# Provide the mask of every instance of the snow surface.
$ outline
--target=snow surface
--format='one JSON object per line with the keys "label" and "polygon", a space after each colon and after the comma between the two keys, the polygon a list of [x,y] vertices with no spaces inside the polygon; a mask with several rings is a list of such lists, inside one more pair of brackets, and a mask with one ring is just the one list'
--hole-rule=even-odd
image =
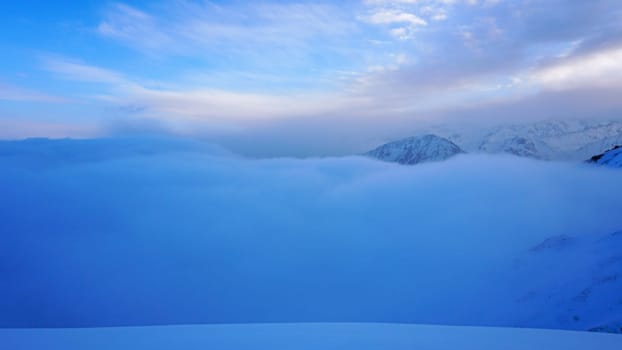
{"label": "snow surface", "polygon": [[622,348],[622,335],[581,332],[523,329],[384,324],[246,324],[242,325],[214,325],[81,329],[22,329],[0,330],[0,344],[4,349],[17,350],[139,350],[178,349],[259,350],[274,349],[329,350],[414,349],[437,350],[540,350],[618,350]]}
{"label": "snow surface", "polygon": [[510,156],[466,155],[410,167],[359,157],[296,160],[292,159],[250,160],[206,150],[175,150],[149,143],[145,146],[153,152],[122,152],[126,141],[100,140],[95,148],[85,141],[62,140],[62,152],[57,152],[52,140],[28,150],[13,142],[3,149],[23,149],[0,156],[0,327],[67,327],[175,324],[293,322],[380,322],[533,327],[617,331],[622,320],[622,234],[622,178],[618,171],[595,166],[538,161]]}
{"label": "snow surface", "polygon": [[424,135],[422,136],[411,137],[382,145],[373,150],[366,153],[366,155],[372,157],[385,161],[403,164],[412,165],[424,162],[445,160],[458,154],[464,153],[457,145],[446,139],[433,135]]}

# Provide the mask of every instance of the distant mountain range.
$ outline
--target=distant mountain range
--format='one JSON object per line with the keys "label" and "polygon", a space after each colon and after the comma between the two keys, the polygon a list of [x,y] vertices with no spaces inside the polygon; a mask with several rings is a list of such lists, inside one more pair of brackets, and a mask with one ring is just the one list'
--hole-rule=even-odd
{"label": "distant mountain range", "polygon": [[[529,124],[499,126],[490,128],[467,126],[445,126],[431,128],[417,132],[412,136],[380,145],[364,155],[386,161],[409,165],[432,161],[441,161],[463,153],[508,154],[535,159],[580,162],[588,160],[593,163],[621,168],[621,150],[616,147],[622,145],[622,121],[548,121]],[[30,139],[14,141],[0,141],[0,158],[14,158],[18,162],[34,167],[51,166],[74,162],[89,162],[101,160],[172,152],[197,153],[231,153],[220,147],[197,140],[168,137],[145,136],[133,138],[87,139]]]}
{"label": "distant mountain range", "polygon": [[[396,162],[402,164],[415,164],[427,161],[444,160],[460,153],[477,153],[510,154],[519,156],[545,160],[583,161],[614,147],[622,144],[622,122],[616,121],[605,122],[591,121],[550,121],[529,124],[502,126],[491,128],[462,128],[458,131],[443,127],[434,128],[420,136],[415,136],[384,144],[365,154],[385,161]],[[607,161],[607,165],[617,164],[613,161]]]}
{"label": "distant mountain range", "polygon": [[550,121],[527,124],[501,126],[490,128],[474,128],[470,129],[462,128],[458,132],[447,129],[439,128],[433,133],[446,138],[458,145],[467,152],[506,153],[546,160],[565,160],[582,161],[622,143],[622,121],[590,121],[582,120],[580,121]]}

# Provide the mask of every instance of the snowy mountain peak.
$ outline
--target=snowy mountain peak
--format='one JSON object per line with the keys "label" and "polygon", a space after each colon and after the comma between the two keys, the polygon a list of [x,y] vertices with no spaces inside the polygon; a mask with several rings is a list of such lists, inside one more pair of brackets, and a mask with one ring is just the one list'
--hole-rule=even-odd
{"label": "snowy mountain peak", "polygon": [[615,147],[601,154],[592,157],[588,162],[609,166],[611,167],[622,168],[622,146],[615,146]]}
{"label": "snowy mountain peak", "polygon": [[411,165],[429,161],[441,161],[464,152],[461,148],[452,142],[444,138],[430,134],[410,137],[404,139],[392,142],[382,145],[375,149],[366,153],[365,155],[385,161]]}

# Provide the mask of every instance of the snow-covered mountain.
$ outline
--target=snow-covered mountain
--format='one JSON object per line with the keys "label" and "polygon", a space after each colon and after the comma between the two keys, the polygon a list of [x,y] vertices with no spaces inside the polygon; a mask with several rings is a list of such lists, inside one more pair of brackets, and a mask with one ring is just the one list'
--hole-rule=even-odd
{"label": "snow-covered mountain", "polygon": [[615,147],[601,154],[592,157],[589,161],[600,165],[604,165],[612,167],[616,167],[618,168],[622,167],[622,146],[615,146]]}
{"label": "snow-covered mountain", "polygon": [[614,146],[622,143],[622,121],[604,121],[577,120],[573,121],[545,121],[528,124],[507,125],[491,127],[469,126],[440,126],[424,130],[421,132],[436,134],[446,138],[459,146],[466,151],[472,153],[482,152],[487,153],[506,153],[540,159],[581,161],[602,152]]}
{"label": "snow-covered mountain", "polygon": [[464,152],[461,148],[452,142],[444,138],[435,135],[427,134],[427,135],[411,137],[382,145],[375,149],[366,153],[365,155],[385,161],[411,165],[429,161],[441,161]]}

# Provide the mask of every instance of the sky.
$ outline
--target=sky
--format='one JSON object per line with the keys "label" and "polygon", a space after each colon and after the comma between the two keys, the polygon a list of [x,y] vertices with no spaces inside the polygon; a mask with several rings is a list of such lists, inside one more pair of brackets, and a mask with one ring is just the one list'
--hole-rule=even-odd
{"label": "sky", "polygon": [[250,144],[256,139],[273,140],[312,138],[320,143],[329,136],[343,143],[358,144],[380,132],[386,135],[404,133],[429,123],[501,122],[563,118],[617,118],[622,110],[622,102],[618,97],[622,91],[622,2],[615,0],[470,0],[212,1],[170,0],[113,2],[103,1],[65,1],[45,2],[28,0],[3,3],[0,21],[0,138],[11,139],[37,136],[54,137],[94,137],[145,131],[197,135]]}

